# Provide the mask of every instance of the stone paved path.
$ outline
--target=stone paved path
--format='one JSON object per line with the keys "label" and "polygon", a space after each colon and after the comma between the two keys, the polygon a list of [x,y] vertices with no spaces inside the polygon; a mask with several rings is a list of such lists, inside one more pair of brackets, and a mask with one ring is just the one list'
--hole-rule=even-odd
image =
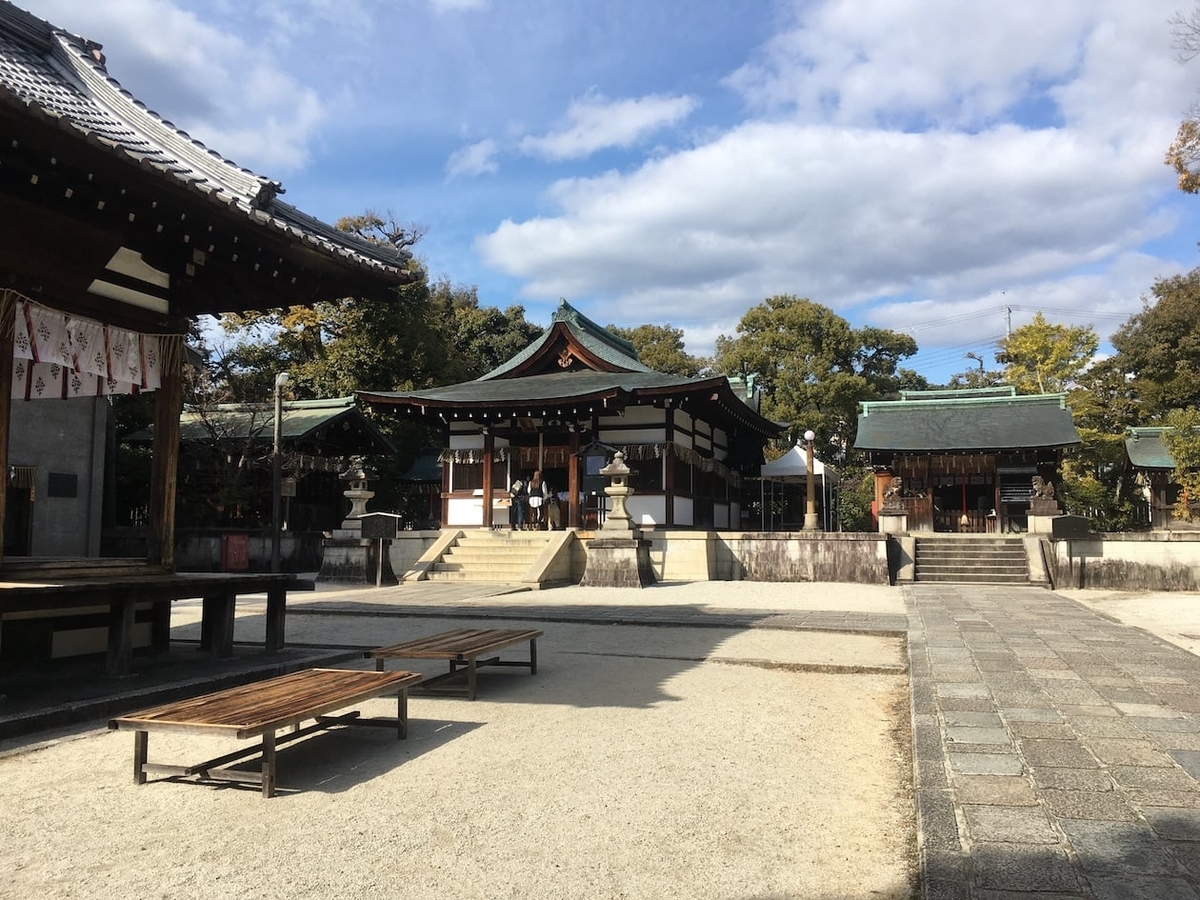
{"label": "stone paved path", "polygon": [[916,585],[903,588],[910,615],[909,650],[912,681],[915,778],[926,900],[958,898],[1068,898],[1173,900],[1200,896],[1200,658],[1136,628],[1121,625],[1073,601],[1041,589],[967,585]]}

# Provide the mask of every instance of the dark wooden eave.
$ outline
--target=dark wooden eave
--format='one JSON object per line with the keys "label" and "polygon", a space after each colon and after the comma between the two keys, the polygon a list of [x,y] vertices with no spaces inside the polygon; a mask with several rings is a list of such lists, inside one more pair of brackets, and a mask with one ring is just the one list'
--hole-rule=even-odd
{"label": "dark wooden eave", "polygon": [[8,287],[61,309],[67,300],[72,312],[155,331],[166,325],[147,327],[148,312],[87,293],[87,288],[121,246],[140,253],[147,264],[171,275],[170,300],[172,317],[300,305],[348,296],[386,298],[394,287],[409,280],[409,276],[363,268],[352,260],[327,253],[268,222],[257,223],[242,209],[115,155],[91,141],[74,140],[62,127],[30,121],[11,106],[0,102],[0,213],[9,223],[19,223],[0,244],[0,269]]}

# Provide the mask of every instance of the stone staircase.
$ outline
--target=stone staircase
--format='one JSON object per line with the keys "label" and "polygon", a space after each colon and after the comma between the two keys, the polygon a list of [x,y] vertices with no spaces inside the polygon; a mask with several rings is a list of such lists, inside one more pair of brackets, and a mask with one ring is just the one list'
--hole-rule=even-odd
{"label": "stone staircase", "polygon": [[521,576],[531,567],[550,539],[552,532],[499,530],[493,531],[473,530],[464,532],[430,568],[426,576],[429,581],[456,582],[515,583],[521,581]]}
{"label": "stone staircase", "polygon": [[915,537],[915,582],[1003,584],[1030,584],[1031,579],[1024,541],[1019,537],[1008,537],[996,535],[931,535]]}

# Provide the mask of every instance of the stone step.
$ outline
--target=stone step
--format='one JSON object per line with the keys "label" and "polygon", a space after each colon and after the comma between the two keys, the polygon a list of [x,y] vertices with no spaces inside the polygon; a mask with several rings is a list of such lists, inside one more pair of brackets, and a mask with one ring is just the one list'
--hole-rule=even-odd
{"label": "stone step", "polygon": [[515,558],[530,559],[536,558],[544,548],[540,546],[527,548],[517,547],[511,548],[469,545],[469,546],[458,545],[447,549],[445,557],[455,556],[453,557],[477,559],[482,561],[491,559],[502,560]]}
{"label": "stone step", "polygon": [[914,549],[914,580],[923,582],[993,584],[1029,584],[1028,564],[1023,541],[1018,539],[983,536],[940,536],[928,538],[917,538]]}
{"label": "stone step", "polygon": [[505,581],[498,576],[519,577],[530,567],[519,562],[515,563],[499,563],[488,565],[486,569],[481,566],[458,563],[434,563],[430,571],[439,572],[463,572],[468,575],[478,575],[481,581]]}
{"label": "stone step", "polygon": [[1023,548],[1005,549],[984,548],[974,551],[965,551],[958,548],[930,548],[917,546],[916,551],[918,557],[967,559],[988,558],[1013,559],[1024,560],[1026,556]]}
{"label": "stone step", "polygon": [[918,563],[915,568],[916,574],[947,573],[959,573],[977,575],[984,575],[991,574],[1004,575],[1015,574],[1027,578],[1028,572],[1026,565],[1014,566],[982,565],[922,564]]}
{"label": "stone step", "polygon": [[924,582],[947,583],[1011,584],[1030,584],[1027,573],[1007,575],[984,573],[973,573],[962,571],[956,572],[934,573],[917,572],[914,577],[916,581]]}
{"label": "stone step", "polygon": [[917,538],[917,547],[935,547],[939,550],[948,550],[963,553],[971,553],[981,550],[992,550],[1025,552],[1025,545],[1017,541],[991,541],[941,540],[923,538]]}

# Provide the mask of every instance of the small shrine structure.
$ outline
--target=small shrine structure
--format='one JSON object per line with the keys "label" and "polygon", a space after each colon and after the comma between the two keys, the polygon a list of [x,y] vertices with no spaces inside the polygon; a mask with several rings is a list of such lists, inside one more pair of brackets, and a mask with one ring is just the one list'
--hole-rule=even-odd
{"label": "small shrine structure", "polygon": [[1018,532],[1042,530],[1048,519],[1061,512],[1054,498],[1063,449],[1081,443],[1063,394],[1018,395],[1012,385],[968,390],[902,391],[900,400],[863,402],[854,447],[867,453],[876,473],[875,514],[885,513],[891,523],[903,518],[908,532]]}
{"label": "small shrine structure", "polygon": [[[1150,529],[1158,531],[1200,531],[1200,519],[1190,521],[1177,515],[1176,508],[1183,488],[1174,480],[1175,460],[1161,437],[1172,430],[1167,427],[1131,427],[1127,429],[1124,443],[1128,467],[1142,488]],[[1189,497],[1189,506],[1195,509],[1195,500]]]}

